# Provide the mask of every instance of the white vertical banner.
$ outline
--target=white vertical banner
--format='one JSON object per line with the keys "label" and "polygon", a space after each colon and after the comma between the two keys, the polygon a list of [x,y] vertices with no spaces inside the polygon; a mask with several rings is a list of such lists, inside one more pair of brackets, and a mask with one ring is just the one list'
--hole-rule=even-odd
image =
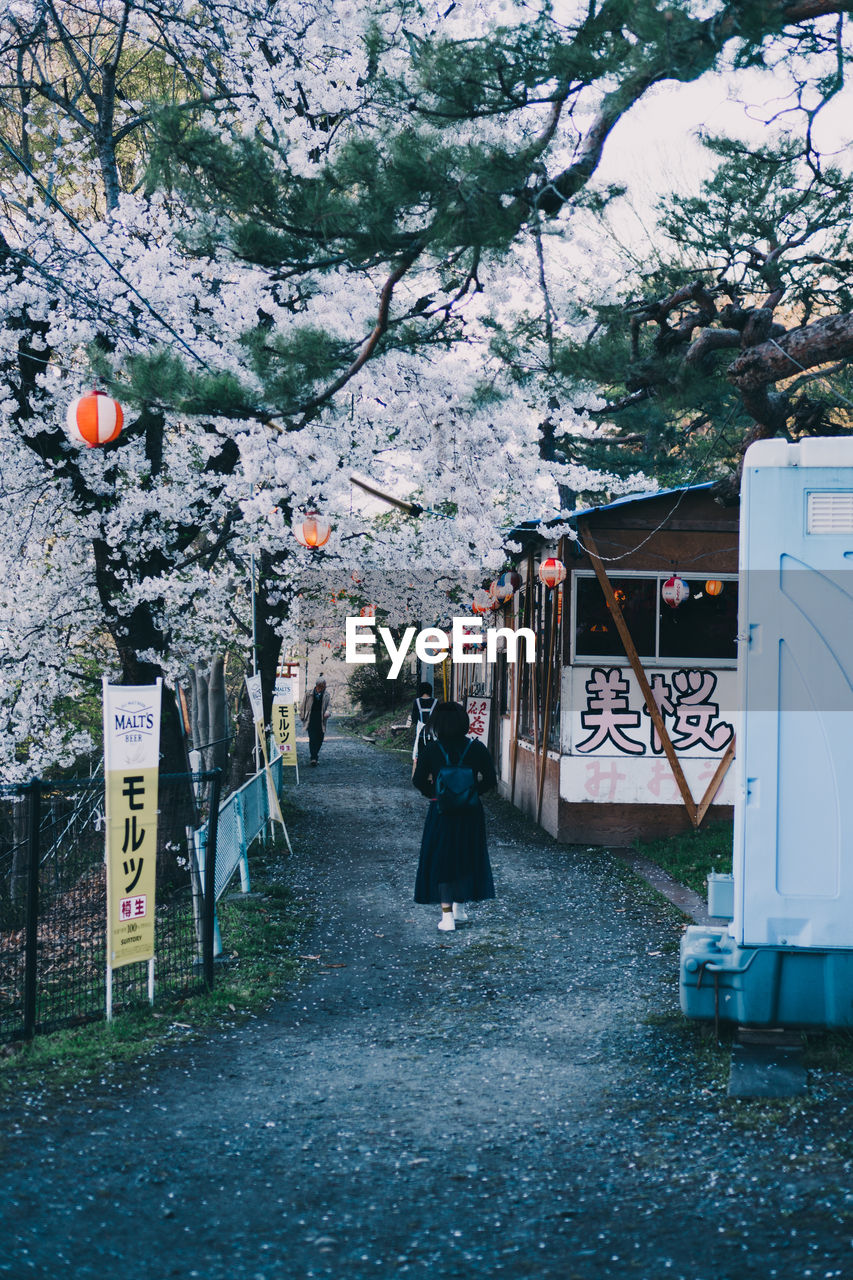
{"label": "white vertical banner", "polygon": [[263,723],[264,719],[263,712],[263,702],[261,678],[260,673],[250,676],[246,676],[245,680],[255,725],[259,727],[262,736]]}
{"label": "white vertical banner", "polygon": [[490,723],[491,699],[486,697],[470,697],[466,699],[466,711],[469,717],[470,726],[468,732],[468,737],[478,739],[488,747],[488,742]]}
{"label": "white vertical banner", "polygon": [[111,1017],[112,969],[136,962],[149,962],[149,994],[153,1000],[153,978],[160,728],[162,683],[159,679],[154,686],[113,686],[104,677],[103,686],[107,896],[107,1014]]}

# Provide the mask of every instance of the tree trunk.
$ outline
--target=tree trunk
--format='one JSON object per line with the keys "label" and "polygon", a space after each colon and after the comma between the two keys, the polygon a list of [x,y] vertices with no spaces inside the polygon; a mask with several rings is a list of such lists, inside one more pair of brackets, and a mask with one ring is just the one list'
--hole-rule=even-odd
{"label": "tree trunk", "polygon": [[227,735],[228,731],[224,663],[224,655],[216,655],[213,659],[208,677],[208,721],[210,746],[208,768],[212,769],[219,768],[224,770],[228,760],[228,746]]}

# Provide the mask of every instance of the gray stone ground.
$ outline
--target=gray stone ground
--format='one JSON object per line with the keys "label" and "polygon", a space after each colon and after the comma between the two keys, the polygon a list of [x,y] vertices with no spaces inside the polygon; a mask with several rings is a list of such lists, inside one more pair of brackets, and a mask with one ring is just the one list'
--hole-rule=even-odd
{"label": "gray stone ground", "polygon": [[106,1084],[46,1115],[39,1106],[5,1116],[0,1162],[0,1275],[295,1280],[311,1277],[522,1277],[717,1280],[853,1276],[851,1089],[847,1077],[813,1073],[808,1100],[756,1105],[727,1099],[724,1064],[709,1038],[677,1012],[677,944],[685,918],[607,852],[560,847],[499,801],[490,803],[488,820],[498,899],[474,908],[472,924],[448,936],[436,932],[437,909],[413,906],[411,895],[424,802],[409,786],[409,762],[331,732],[316,770],[304,770],[287,876],[314,916],[301,947],[308,956],[305,979],[263,1019],[163,1055],[126,1081]]}

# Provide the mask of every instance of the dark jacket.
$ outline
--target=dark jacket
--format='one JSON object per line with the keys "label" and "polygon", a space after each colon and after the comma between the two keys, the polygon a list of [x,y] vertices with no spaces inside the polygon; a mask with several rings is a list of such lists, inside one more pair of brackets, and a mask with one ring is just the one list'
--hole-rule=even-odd
{"label": "dark jacket", "polygon": [[422,722],[426,724],[432,711],[438,703],[437,699],[430,695],[427,695],[414,699],[410,715],[410,725],[414,726]]}
{"label": "dark jacket", "polygon": [[[468,740],[464,738],[454,738],[440,743],[433,741],[422,742],[413,776],[413,785],[430,800],[435,797],[435,778],[439,770],[448,764],[441,750],[442,745],[452,764],[457,765]],[[481,795],[495,786],[497,779],[491,755],[483,743],[472,739],[462,766],[474,770],[477,792]]]}

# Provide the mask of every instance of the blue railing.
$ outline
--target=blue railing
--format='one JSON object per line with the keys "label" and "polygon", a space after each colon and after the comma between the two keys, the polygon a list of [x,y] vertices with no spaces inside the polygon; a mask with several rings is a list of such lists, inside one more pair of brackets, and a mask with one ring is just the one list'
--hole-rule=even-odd
{"label": "blue railing", "polygon": [[[223,802],[219,810],[215,875],[215,901],[219,899],[239,866],[242,892],[250,892],[248,848],[264,831],[272,819],[266,770],[261,770]],[[281,755],[271,761],[270,770],[277,797],[282,793],[283,771]],[[203,874],[207,834],[207,825],[196,832],[196,846],[200,870]]]}

